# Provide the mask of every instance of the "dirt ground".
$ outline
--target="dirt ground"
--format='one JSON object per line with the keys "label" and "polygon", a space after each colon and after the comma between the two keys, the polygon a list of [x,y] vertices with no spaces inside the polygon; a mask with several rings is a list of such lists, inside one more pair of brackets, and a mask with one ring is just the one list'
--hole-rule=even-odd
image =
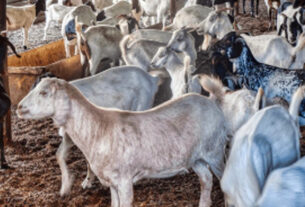
{"label": "dirt ground", "polygon": [[[50,119],[45,120],[33,121],[21,120],[17,118],[13,109],[12,123],[13,139],[11,144],[7,146],[5,152],[11,169],[0,171],[0,206],[82,206],[103,207],[110,206],[111,199],[109,190],[101,185],[96,179],[93,188],[85,190],[81,189],[81,183],[86,174],[86,166],[84,158],[76,147],[72,148],[71,153],[68,158],[68,162],[70,171],[74,176],[74,184],[70,195],[62,198],[59,195],[61,180],[60,170],[56,160],[55,153],[60,143],[61,139],[58,135],[57,130]],[[135,206],[157,206],[168,207],[176,206],[187,207],[198,206],[200,189],[198,178],[192,171],[190,174],[179,175],[169,179],[143,180],[137,183],[134,187]],[[268,24],[265,6],[263,1],[260,2],[260,12],[258,18],[251,18],[249,14],[236,17],[238,23],[243,29],[247,30],[256,35],[266,32],[268,28]],[[47,41],[42,41],[44,23],[40,23],[32,27],[30,31],[30,49],[58,39],[60,38],[60,28],[56,24],[52,24]],[[212,195],[213,207],[223,207],[223,196],[220,189],[218,180],[214,179],[214,185]],[[8,37],[15,45],[19,52],[23,51],[22,46],[22,31],[8,32]],[[305,141],[301,138],[302,155],[305,155]],[[248,14],[250,1],[247,1],[247,8]]]}

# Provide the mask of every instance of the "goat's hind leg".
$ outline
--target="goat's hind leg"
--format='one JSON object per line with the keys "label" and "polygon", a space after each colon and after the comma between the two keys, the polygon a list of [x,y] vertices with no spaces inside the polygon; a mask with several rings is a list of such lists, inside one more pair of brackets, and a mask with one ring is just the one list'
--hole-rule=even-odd
{"label": "goat's hind leg", "polygon": [[56,156],[58,163],[59,164],[62,176],[62,181],[61,185],[60,194],[62,196],[69,194],[72,184],[73,180],[73,177],[69,175],[69,171],[66,162],[66,160],[69,150],[73,145],[73,144],[69,136],[61,129],[59,129],[60,133],[60,134],[63,138],[63,139],[56,153]]}
{"label": "goat's hind leg", "polygon": [[212,190],[213,180],[213,176],[208,167],[204,162],[198,161],[197,161],[193,167],[193,169],[198,176],[200,181],[201,188],[201,192],[200,199],[199,207],[210,207],[211,205],[211,199],[210,195]]}
{"label": "goat's hind leg", "polygon": [[132,207],[133,205],[133,184],[131,179],[121,179],[119,183],[118,184],[118,191],[120,207]]}
{"label": "goat's hind leg", "polygon": [[4,148],[4,143],[3,128],[3,117],[0,122],[0,142],[1,158],[1,169],[7,169],[10,167],[7,164],[5,157]]}
{"label": "goat's hind leg", "polygon": [[93,187],[92,186],[92,182],[93,182],[95,177],[94,174],[91,169],[89,164],[87,160],[86,159],[87,169],[87,173],[86,177],[82,183],[82,188],[84,189]]}

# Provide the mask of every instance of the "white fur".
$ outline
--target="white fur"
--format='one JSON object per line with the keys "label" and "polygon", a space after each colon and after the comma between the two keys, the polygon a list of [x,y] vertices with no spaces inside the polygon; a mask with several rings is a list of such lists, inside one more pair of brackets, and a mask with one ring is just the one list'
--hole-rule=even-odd
{"label": "white fur", "polygon": [[129,207],[133,206],[133,184],[144,178],[161,178],[173,176],[192,168],[199,177],[201,185],[200,207],[208,207],[211,203],[210,195],[212,188],[212,172],[220,179],[224,165],[223,160],[223,149],[226,143],[226,126],[222,112],[213,102],[203,96],[192,94],[173,100],[153,109],[143,112],[137,112],[123,111],[95,106],[85,99],[76,88],[62,80],[45,78],[19,103],[17,112],[19,117],[31,119],[50,117],[69,134],[72,140],[84,154],[92,170],[102,184],[111,188],[112,206]]}

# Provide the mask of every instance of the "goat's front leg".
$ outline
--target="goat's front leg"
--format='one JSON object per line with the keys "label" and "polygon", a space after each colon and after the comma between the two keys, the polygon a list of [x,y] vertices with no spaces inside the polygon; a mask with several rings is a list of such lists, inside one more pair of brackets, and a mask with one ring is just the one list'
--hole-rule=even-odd
{"label": "goat's front leg", "polygon": [[50,24],[51,21],[50,21],[48,17],[47,17],[45,26],[44,31],[43,41],[44,40],[48,39],[47,38],[47,32],[49,28]]}
{"label": "goat's front leg", "polygon": [[74,178],[69,175],[69,171],[66,162],[66,160],[69,150],[73,145],[73,144],[69,136],[61,129],[59,129],[60,133],[59,133],[63,138],[63,139],[56,153],[56,157],[59,165],[60,167],[62,177],[62,181],[61,185],[60,194],[62,196],[69,194],[72,185],[73,179]]}
{"label": "goat's front leg", "polygon": [[116,188],[114,187],[110,187],[111,195],[111,207],[120,207],[119,198],[118,192]]}
{"label": "goat's front leg", "polygon": [[91,169],[89,164],[87,160],[86,159],[87,167],[87,175],[83,182],[82,183],[82,188],[84,189],[93,187],[92,186],[92,182],[93,182],[95,177],[94,174]]}
{"label": "goat's front leg", "polygon": [[4,143],[3,128],[3,117],[0,122],[0,142],[1,158],[1,169],[5,169],[9,168],[6,162],[4,150]]}
{"label": "goat's front leg", "polygon": [[65,37],[64,40],[64,45],[66,54],[66,58],[72,57],[71,56],[70,49],[69,40],[68,42],[67,37]]}
{"label": "goat's front leg", "polygon": [[201,192],[200,199],[199,207],[210,207],[211,205],[211,199],[210,195],[212,190],[213,181],[212,177],[213,178],[212,174],[208,168],[204,163],[198,162],[193,166],[193,169],[198,176],[200,181],[201,188]]}
{"label": "goat's front leg", "polygon": [[256,0],[256,16],[258,16],[259,10],[259,0]]}
{"label": "goat's front leg", "polygon": [[125,180],[121,180],[119,184],[118,185],[119,205],[120,203],[119,207],[132,207],[133,205],[133,184],[131,179],[127,179]]}
{"label": "goat's front leg", "polygon": [[77,44],[76,43],[74,51],[74,55],[77,55],[79,53]]}
{"label": "goat's front leg", "polygon": [[251,16],[254,17],[254,0],[251,0]]}
{"label": "goat's front leg", "polygon": [[22,28],[24,37],[23,44],[23,48],[26,50],[28,47],[28,34],[29,28],[25,27],[23,27],[23,30]]}

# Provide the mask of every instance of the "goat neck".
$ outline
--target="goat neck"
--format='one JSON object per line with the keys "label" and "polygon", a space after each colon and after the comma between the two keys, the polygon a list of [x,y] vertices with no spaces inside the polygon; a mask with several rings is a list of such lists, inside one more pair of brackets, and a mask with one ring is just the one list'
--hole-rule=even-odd
{"label": "goat neck", "polygon": [[64,130],[68,133],[73,141],[77,146],[84,154],[88,160],[90,160],[91,154],[91,149],[93,149],[94,145],[101,141],[101,139],[107,132],[107,130],[112,123],[109,120],[108,111],[105,111],[98,108],[91,103],[84,97],[81,94],[76,88],[67,84],[66,89],[65,89],[69,97],[70,102],[69,106],[69,115],[66,120],[65,124],[63,126]]}

